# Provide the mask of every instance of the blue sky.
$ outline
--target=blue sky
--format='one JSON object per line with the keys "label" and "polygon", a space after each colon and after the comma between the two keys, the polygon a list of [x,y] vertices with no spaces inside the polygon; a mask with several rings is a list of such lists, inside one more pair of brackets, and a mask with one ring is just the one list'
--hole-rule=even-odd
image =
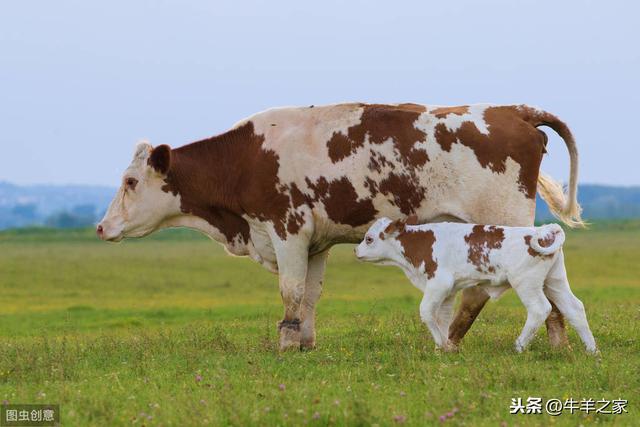
{"label": "blue sky", "polygon": [[[377,102],[415,102],[428,104],[503,103],[530,103],[557,114],[569,124],[577,138],[581,159],[580,182],[640,186],[638,114],[640,99],[640,7],[638,2],[554,1],[407,1],[385,2],[363,1],[281,2],[130,1],[59,1],[0,2],[0,179],[20,183],[73,183],[119,185],[120,175],[129,162],[137,139],[148,138],[152,143],[176,146],[221,132],[241,118],[272,106],[319,104],[351,100]],[[550,130],[550,153],[542,168],[561,180],[567,177],[568,159],[562,142]]]}

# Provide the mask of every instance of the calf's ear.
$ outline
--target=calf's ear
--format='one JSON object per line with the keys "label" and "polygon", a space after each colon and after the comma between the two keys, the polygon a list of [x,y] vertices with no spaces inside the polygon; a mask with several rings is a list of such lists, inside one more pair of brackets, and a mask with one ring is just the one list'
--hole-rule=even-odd
{"label": "calf's ear", "polygon": [[163,144],[158,146],[153,149],[150,155],[147,163],[159,173],[165,175],[168,173],[170,167],[171,161],[171,148],[167,145]]}
{"label": "calf's ear", "polygon": [[387,235],[393,235],[397,234],[401,232],[405,229],[406,224],[404,220],[397,220],[392,222],[385,228],[384,233]]}
{"label": "calf's ear", "polygon": [[418,224],[418,220],[417,215],[413,214],[406,218],[406,225],[416,225]]}

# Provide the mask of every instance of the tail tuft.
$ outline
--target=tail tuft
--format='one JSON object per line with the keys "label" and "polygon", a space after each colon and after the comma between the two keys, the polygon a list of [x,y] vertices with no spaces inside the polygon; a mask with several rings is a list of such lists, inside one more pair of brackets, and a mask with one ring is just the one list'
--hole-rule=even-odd
{"label": "tail tuft", "polygon": [[541,172],[538,178],[538,191],[543,200],[547,203],[549,209],[553,215],[571,228],[583,228],[588,225],[581,217],[582,208],[575,198],[568,197],[561,184]]}

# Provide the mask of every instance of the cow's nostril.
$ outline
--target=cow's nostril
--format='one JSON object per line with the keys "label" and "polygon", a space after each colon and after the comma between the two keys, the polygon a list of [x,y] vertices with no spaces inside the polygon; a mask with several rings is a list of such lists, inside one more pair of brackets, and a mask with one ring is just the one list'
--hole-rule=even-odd
{"label": "cow's nostril", "polygon": [[104,230],[102,225],[98,225],[96,231],[99,237],[100,236],[103,234]]}

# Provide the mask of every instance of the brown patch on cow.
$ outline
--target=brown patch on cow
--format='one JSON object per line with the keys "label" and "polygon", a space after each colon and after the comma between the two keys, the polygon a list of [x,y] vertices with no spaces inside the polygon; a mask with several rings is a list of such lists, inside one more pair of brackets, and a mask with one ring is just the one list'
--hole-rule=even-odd
{"label": "brown patch on cow", "polygon": [[355,144],[349,137],[340,132],[334,132],[331,138],[327,143],[329,157],[330,157],[333,163],[335,163],[351,155],[360,145]]}
{"label": "brown patch on cow", "polygon": [[447,127],[445,123],[438,123],[435,127],[434,137],[442,149],[447,152],[450,152],[452,145],[457,142],[457,137],[455,133],[450,131]]}
{"label": "brown patch on cow", "polygon": [[378,193],[379,192],[378,185],[374,180],[367,176],[364,183],[365,188],[368,188],[371,195],[371,197],[375,197]]}
{"label": "brown patch on cow", "polygon": [[409,163],[415,166],[422,166],[430,160],[426,151],[422,150],[413,149],[408,153],[408,157]]}
{"label": "brown patch on cow", "polygon": [[371,171],[376,171],[381,174],[383,168],[388,168],[392,170],[396,167],[394,163],[390,162],[382,153],[372,150],[370,150],[370,155],[368,167]]}
{"label": "brown patch on cow", "polygon": [[304,223],[304,218],[302,214],[298,212],[292,211],[289,215],[287,222],[287,231],[291,234],[296,234],[300,229]]}
{"label": "brown patch on cow", "polygon": [[400,233],[396,238],[403,247],[403,252],[405,257],[414,267],[419,268],[424,262],[424,271],[429,279],[434,278],[438,265],[436,261],[433,257],[433,246],[436,240],[433,230],[418,230],[416,231],[405,231]]}
{"label": "brown patch on cow", "polygon": [[426,107],[423,105],[412,103],[402,103],[397,105],[397,107],[406,111],[411,111],[415,113],[420,114],[424,113],[426,111]]}
{"label": "brown patch on cow", "polygon": [[418,184],[417,180],[412,179],[411,175],[390,173],[385,179],[381,181],[378,188],[381,193],[391,198],[390,201],[393,205],[398,207],[403,214],[408,215],[414,213],[419,207],[425,196],[425,189]]}
{"label": "brown patch on cow", "polygon": [[[181,195],[181,210],[203,218],[222,232],[229,241],[239,234],[246,244],[249,240],[249,226],[241,216],[245,214],[263,221],[272,221],[276,232],[282,239],[286,238],[286,229],[293,230],[300,227],[301,216],[288,216],[292,201],[278,180],[279,158],[275,152],[263,149],[264,136],[255,134],[253,123],[249,121],[245,124],[220,135],[180,147],[171,151],[171,166],[168,172],[163,189]],[[293,203],[301,203],[300,193],[296,193]]]}
{"label": "brown patch on cow", "polygon": [[294,209],[302,205],[307,201],[308,197],[303,193],[302,192],[294,182],[290,186],[290,191],[291,201],[293,205]]}
{"label": "brown patch on cow", "polygon": [[465,241],[468,245],[468,261],[475,266],[478,271],[491,273],[495,271],[494,267],[490,265],[489,255],[491,250],[502,248],[502,243],[504,239],[504,229],[500,227],[492,226],[475,225],[470,233],[464,237]]}
{"label": "brown patch on cow", "polygon": [[424,132],[414,127],[414,123],[425,110],[425,108],[416,104],[385,105],[375,104],[361,104],[363,110],[359,124],[349,127],[346,134],[335,132],[327,143],[330,158],[335,163],[350,155],[358,148],[363,146],[366,139],[372,144],[381,144],[390,139],[393,141],[394,148],[398,154],[398,160],[408,166],[422,166],[429,160],[426,151],[413,148],[416,142],[424,141],[426,136]]}
{"label": "brown patch on cow", "polygon": [[523,116],[522,109],[512,106],[488,107],[483,115],[489,131],[488,135],[481,133],[472,121],[464,121],[456,131],[452,131],[443,123],[438,123],[435,127],[435,139],[444,151],[450,151],[453,143],[460,143],[472,149],[478,161],[483,168],[489,168],[494,172],[503,174],[506,170],[506,161],[509,157],[520,165],[519,178],[520,190],[529,198],[535,198],[539,168],[544,150],[545,137]]}
{"label": "brown patch on cow", "polygon": [[[530,256],[535,257],[546,258],[544,259],[552,258],[555,254],[541,254],[531,247],[531,239],[534,237],[531,235],[524,235],[524,241],[527,247],[527,251]],[[538,239],[538,244],[542,247],[549,247],[555,241],[556,233],[552,233],[551,235],[544,238]]]}
{"label": "brown patch on cow", "polygon": [[468,106],[455,106],[451,107],[441,107],[433,109],[429,113],[440,119],[445,118],[447,115],[452,114],[458,115],[460,116],[468,113]]}
{"label": "brown patch on cow", "polygon": [[306,178],[307,185],[314,193],[314,197],[310,200],[313,202],[321,202],[324,206],[329,218],[336,223],[351,225],[355,227],[363,225],[373,221],[377,212],[370,198],[359,200],[355,189],[347,177],[343,177],[339,179],[328,182],[325,177],[320,177],[315,183]]}

